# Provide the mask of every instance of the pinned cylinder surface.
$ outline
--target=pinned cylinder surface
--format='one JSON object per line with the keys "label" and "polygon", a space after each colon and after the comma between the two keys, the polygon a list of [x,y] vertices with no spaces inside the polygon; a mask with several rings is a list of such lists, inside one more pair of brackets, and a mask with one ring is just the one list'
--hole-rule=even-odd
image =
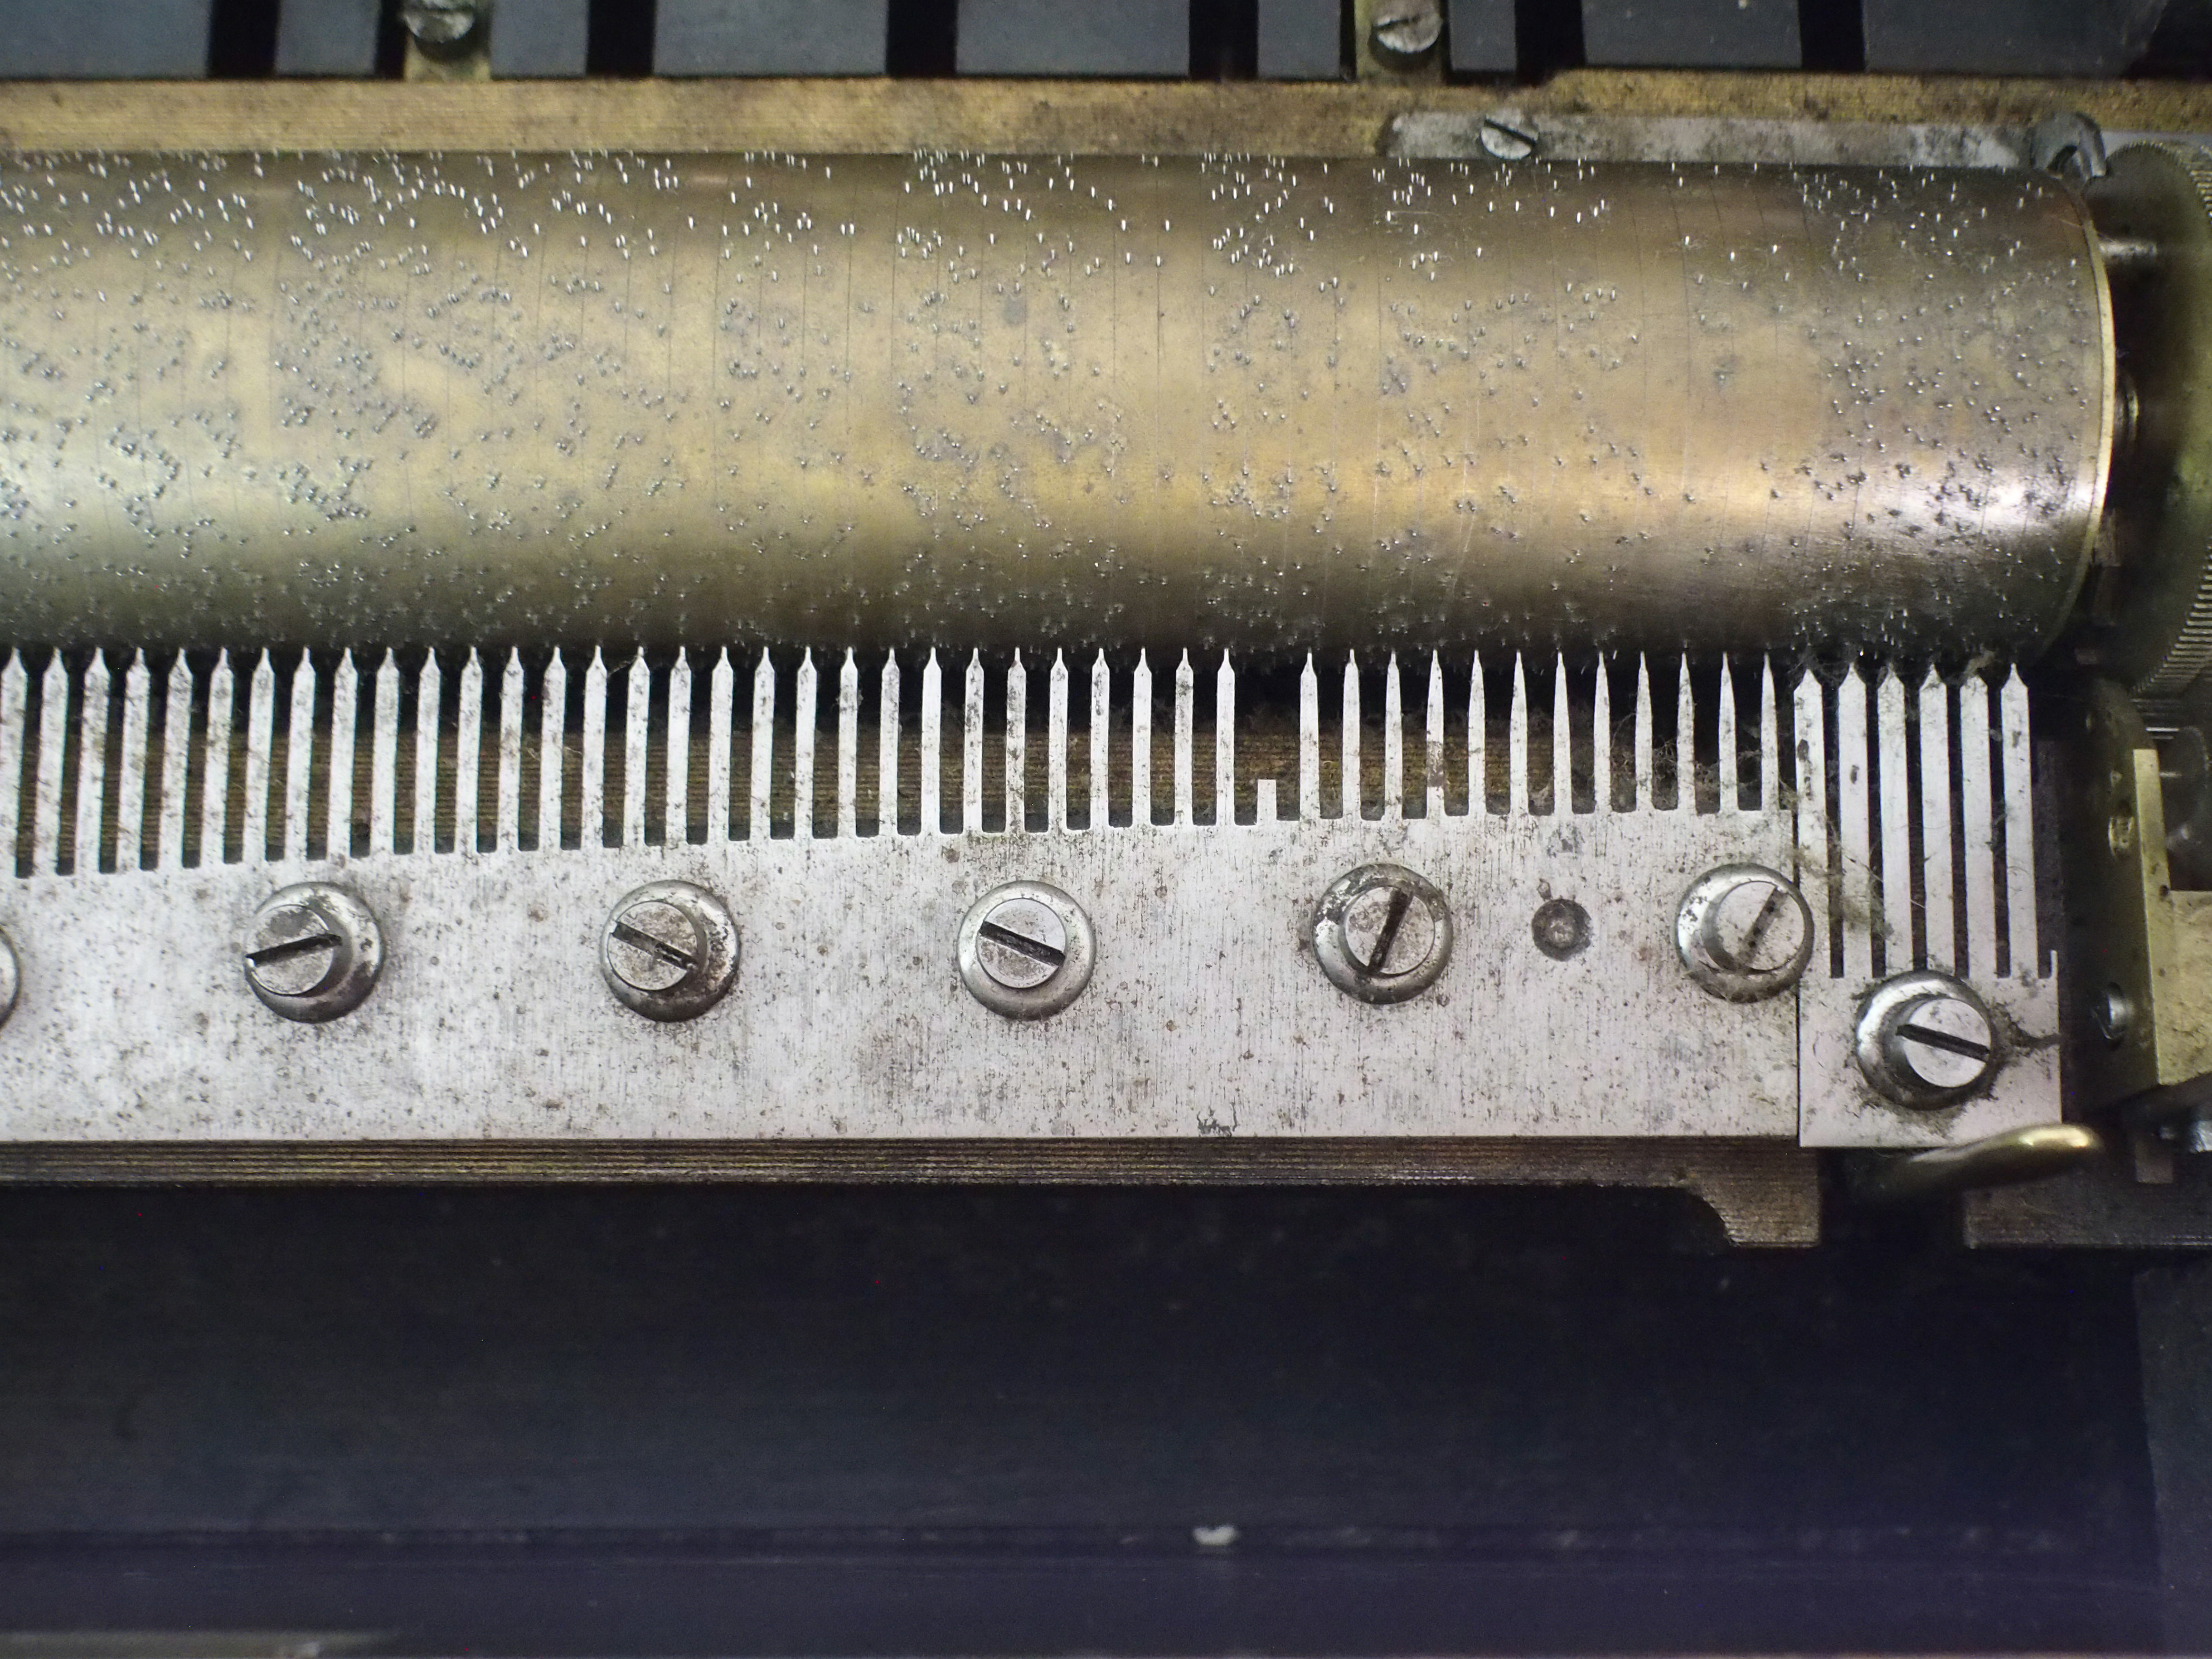
{"label": "pinned cylinder surface", "polygon": [[1162,159],[454,155],[21,157],[0,169],[0,640],[159,645],[759,641],[1196,643],[1255,651],[1350,645],[1867,649],[1905,656],[2030,655],[2061,629],[2078,590],[2102,495],[2113,406],[2110,307],[2090,227],[2063,187],[2022,175],[1693,167]]}

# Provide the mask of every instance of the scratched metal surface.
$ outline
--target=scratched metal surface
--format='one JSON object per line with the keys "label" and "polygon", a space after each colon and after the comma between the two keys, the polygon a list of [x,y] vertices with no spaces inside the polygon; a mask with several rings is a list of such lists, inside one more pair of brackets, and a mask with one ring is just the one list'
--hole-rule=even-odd
{"label": "scratched metal surface", "polygon": [[2109,307],[2088,222],[2060,185],[1990,171],[1232,159],[205,154],[21,157],[0,167],[0,638],[131,645],[637,642],[1095,644],[1790,649],[1835,644],[1887,655],[2031,654],[2058,629],[2078,586],[2103,486],[2113,400]]}

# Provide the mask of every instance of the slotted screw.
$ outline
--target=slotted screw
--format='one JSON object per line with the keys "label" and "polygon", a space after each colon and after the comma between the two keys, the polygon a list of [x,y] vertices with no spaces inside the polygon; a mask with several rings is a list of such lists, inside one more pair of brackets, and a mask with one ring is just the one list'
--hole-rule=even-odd
{"label": "slotted screw", "polygon": [[1811,911],[1796,886],[1780,873],[1760,865],[1741,864],[1717,867],[1692,884],[1678,908],[1676,948],[1686,969],[1701,988],[1726,1000],[1749,1002],[1771,997],[1796,984],[1809,958],[1814,936]]}
{"label": "slotted screw", "polygon": [[1370,23],[1370,41],[1378,54],[1390,59],[1416,60],[1433,50],[1443,34],[1443,21],[1441,0],[1377,0]]}
{"label": "slotted screw", "polygon": [[608,966],[627,984],[642,993],[666,992],[696,969],[703,954],[698,930],[685,912],[663,899],[642,902],[618,913],[611,921],[607,951]]}
{"label": "slotted screw", "polygon": [[1058,913],[1033,897],[1017,896],[992,907],[979,925],[976,953],[982,969],[998,983],[1011,989],[1027,990],[1044,983],[1066,964],[1067,931]]}
{"label": "slotted screw", "polygon": [[703,1013],[725,996],[737,975],[740,948],[738,929],[728,910],[713,893],[682,880],[651,883],[628,894],[615,906],[600,933],[599,953],[603,977],[617,1000],[635,1012],[659,1021],[681,1021]]}
{"label": "slotted screw", "polygon": [[1377,864],[1357,867],[1339,878],[1322,896],[1312,920],[1310,938],[1316,957],[1330,981],[1347,994],[1370,1003],[1386,1004],[1406,1000],[1435,983],[1450,958],[1453,938],[1449,909],[1440,890],[1413,871],[1396,865]]}
{"label": "slotted screw", "polygon": [[1897,1104],[1932,1109],[1957,1103],[1985,1085],[2001,1059],[1996,1026],[1985,1004],[1967,985],[1948,975],[1923,970],[1895,976],[1875,988],[1861,1007],[1855,1042],[1855,1058],[1863,1077],[1876,1091]]}
{"label": "slotted screw", "polygon": [[1065,891],[1044,883],[1018,880],[994,889],[977,898],[963,916],[956,939],[956,963],[964,987],[986,1007],[1011,1018],[1035,1018],[1054,1014],[1070,1005],[1088,984],[1096,958],[1096,940],[1086,912]]}
{"label": "slotted screw", "polygon": [[356,1009],[372,992],[383,964],[383,933],[375,915],[356,896],[329,883],[302,883],[275,892],[258,908],[248,927],[241,962],[249,987],[266,1006],[284,1018],[304,1023],[322,1023]]}

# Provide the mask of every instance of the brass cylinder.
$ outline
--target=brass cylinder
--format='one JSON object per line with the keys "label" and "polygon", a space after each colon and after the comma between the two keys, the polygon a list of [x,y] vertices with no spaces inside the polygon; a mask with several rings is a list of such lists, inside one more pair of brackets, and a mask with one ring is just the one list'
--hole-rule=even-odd
{"label": "brass cylinder", "polygon": [[727,641],[1194,644],[1259,652],[1352,645],[1867,649],[1911,656],[2033,651],[2063,625],[2080,584],[2102,495],[2113,408],[2110,307],[2092,232],[2075,197],[2023,175],[1701,167],[1025,158],[236,155],[15,158],[0,174],[0,641],[161,645]]}

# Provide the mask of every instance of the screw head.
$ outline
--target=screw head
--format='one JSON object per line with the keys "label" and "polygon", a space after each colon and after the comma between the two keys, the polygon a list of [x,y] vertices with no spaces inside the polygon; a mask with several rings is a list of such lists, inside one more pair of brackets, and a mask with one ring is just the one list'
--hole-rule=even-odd
{"label": "screw head", "polygon": [[1374,864],[1357,867],[1339,878],[1323,894],[1311,921],[1310,938],[1316,958],[1328,979],[1348,994],[1375,1005],[1407,1000],[1436,982],[1449,960],[1454,936],[1449,907],[1441,891],[1415,872],[1396,865]]}
{"label": "screw head", "polygon": [[283,888],[265,899],[249,922],[242,963],[248,985],[267,1008],[284,1018],[303,1023],[319,1023],[337,1018],[360,1006],[374,988],[383,966],[384,949],[380,927],[374,913],[354,894],[327,883],[310,882]]}
{"label": "screw head", "polygon": [[20,988],[20,971],[18,960],[11,944],[4,934],[0,934],[0,1025],[4,1025],[14,1009]]}
{"label": "screw head", "polygon": [[1011,1018],[1036,1018],[1056,1013],[1073,1001],[1088,984],[1096,959],[1096,942],[1089,917],[1071,896],[1056,887],[1039,882],[1018,881],[992,889],[971,905],[962,920],[956,939],[957,965],[963,983],[986,1007]]}
{"label": "screw head", "polygon": [[1854,1056],[1865,1079],[1878,1093],[1898,1104],[1925,1110],[1951,1105],[1978,1091],[1996,1072],[1999,1060],[1995,1023],[1982,1000],[1965,982],[1940,973],[1917,972],[1895,976],[1875,988],[1860,1010]]}
{"label": "screw head", "polygon": [[1516,117],[1500,116],[1484,118],[1478,131],[1478,140],[1484,151],[1495,159],[1511,162],[1533,157],[1538,147],[1538,137],[1534,125]]}
{"label": "screw head", "polygon": [[424,47],[452,46],[466,38],[479,22],[483,9],[480,0],[405,0],[401,8],[401,21],[411,37]]}
{"label": "screw head", "polygon": [[599,955],[603,977],[615,997],[629,1008],[649,1018],[666,1022],[687,1020],[708,1011],[728,992],[738,972],[740,948],[738,927],[727,909],[714,894],[689,882],[662,880],[628,893],[613,908],[600,933]]}
{"label": "screw head", "polygon": [[1435,49],[1443,33],[1443,21],[1441,0],[1377,0],[1370,23],[1370,40],[1377,55],[1388,60],[1410,62],[1421,58]]}
{"label": "screw head", "polygon": [[1748,1002],[1770,999],[1796,984],[1809,959],[1815,935],[1811,911],[1796,886],[1781,873],[1765,866],[1748,863],[1720,866],[1701,876],[1686,893],[1677,911],[1676,938],[1678,954],[1686,972],[1701,988],[1727,1001]]}
{"label": "screw head", "polygon": [[2122,1047],[2130,1034],[2133,1021],[2133,1002],[2118,983],[2112,983],[2095,995],[2091,1010],[2093,1021],[2107,1045],[2115,1048]]}

